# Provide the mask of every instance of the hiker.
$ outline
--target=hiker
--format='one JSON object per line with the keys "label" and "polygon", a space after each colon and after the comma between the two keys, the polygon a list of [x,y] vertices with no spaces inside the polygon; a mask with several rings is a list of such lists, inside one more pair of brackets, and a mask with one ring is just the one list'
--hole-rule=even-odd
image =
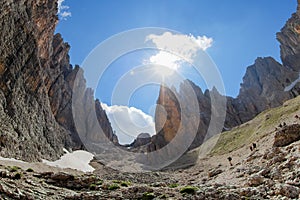
{"label": "hiker", "polygon": [[229,157],[227,158],[230,164],[230,166],[233,166],[232,161],[231,163],[232,159],[233,158]]}
{"label": "hiker", "polygon": [[253,146],[253,150],[256,149],[257,146],[256,143],[253,143],[252,146]]}

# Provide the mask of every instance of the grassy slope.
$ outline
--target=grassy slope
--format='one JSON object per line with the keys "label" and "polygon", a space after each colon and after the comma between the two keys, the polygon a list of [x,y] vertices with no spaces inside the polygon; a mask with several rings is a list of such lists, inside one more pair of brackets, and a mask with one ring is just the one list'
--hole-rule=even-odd
{"label": "grassy slope", "polygon": [[268,135],[275,131],[275,127],[278,127],[279,123],[287,122],[287,125],[290,121],[294,120],[294,117],[297,113],[300,117],[300,96],[295,98],[284,103],[284,105],[282,106],[264,111],[252,120],[232,129],[231,131],[223,132],[220,136],[216,144],[210,153],[210,155],[222,155],[231,152],[240,148]]}

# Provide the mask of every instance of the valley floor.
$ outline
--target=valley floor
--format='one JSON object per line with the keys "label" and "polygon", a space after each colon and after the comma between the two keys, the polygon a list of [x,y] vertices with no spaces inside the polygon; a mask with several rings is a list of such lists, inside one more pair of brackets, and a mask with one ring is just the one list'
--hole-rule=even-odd
{"label": "valley floor", "polygon": [[[104,166],[94,160],[89,164],[96,170],[84,173],[76,170],[59,168],[40,163],[28,163],[9,160],[0,160],[0,199],[226,199],[230,200],[239,199],[300,199],[300,144],[299,137],[300,131],[299,127],[300,121],[297,117],[300,113],[299,104],[299,97],[287,102],[281,107],[264,112],[252,120],[230,131],[222,133],[213,151],[205,157],[198,160],[197,165],[186,169],[139,173],[123,173]],[[256,143],[256,147],[252,152],[249,147]],[[228,156],[232,158],[231,165],[228,160]],[[244,135],[248,136],[247,139],[241,139]],[[204,144],[209,144],[214,138]],[[284,133],[283,137],[278,133]],[[289,144],[283,144],[286,140]],[[239,137],[236,136],[239,131]]]}
{"label": "valley floor", "polygon": [[3,162],[0,168],[0,195],[1,199],[154,199],[152,198],[161,199],[298,199],[300,191],[300,164],[299,160],[300,150],[300,141],[283,148],[259,149],[244,156],[239,157],[233,156],[233,166],[230,166],[226,159],[226,155],[215,157],[211,157],[200,160],[198,164],[191,168],[184,170],[161,172],[151,172],[135,174],[131,173],[122,173],[105,167],[95,162],[91,163],[96,170],[92,173],[84,173],[74,170],[51,167],[41,164],[33,164],[19,168],[16,167],[17,163],[11,162]]}

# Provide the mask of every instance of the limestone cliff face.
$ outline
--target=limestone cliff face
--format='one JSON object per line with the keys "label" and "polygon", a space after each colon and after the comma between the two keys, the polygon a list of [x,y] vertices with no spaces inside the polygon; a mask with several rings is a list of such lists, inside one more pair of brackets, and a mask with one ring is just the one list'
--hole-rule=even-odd
{"label": "limestone cliff face", "polygon": [[297,12],[292,15],[292,16],[281,30],[281,32],[277,33],[277,37],[281,44],[280,46],[281,50],[281,57],[283,64],[287,67],[299,72],[300,70],[300,48],[299,44],[300,40],[300,1],[298,0],[298,3]]}
{"label": "limestone cliff face", "polygon": [[[163,134],[164,138],[164,139],[167,143],[171,141],[175,136],[178,131],[181,121],[181,111],[179,103],[175,93],[177,91],[173,89],[169,89],[169,88],[165,86],[161,86],[160,91],[159,97],[156,104],[161,105],[156,108],[155,117],[155,124],[157,133],[158,132],[162,131],[166,134]],[[161,109],[161,107],[162,105],[163,109]]]}
{"label": "limestone cliff face", "polygon": [[[282,65],[271,57],[257,58],[254,64],[248,67],[242,83],[240,89],[239,95],[235,98],[230,97],[226,97],[227,101],[226,106],[226,116],[224,124],[224,130],[229,129],[248,121],[252,119],[258,114],[267,109],[282,105],[285,101],[300,95],[300,83],[291,84],[299,77],[300,67],[300,10],[298,5],[297,13],[293,14],[291,18],[277,35],[277,37],[281,44],[281,51]],[[215,90],[202,92],[200,88],[190,81],[186,81],[182,83],[178,92],[173,89],[172,92],[176,94],[177,100],[167,87],[161,87],[160,94],[157,103],[161,105],[166,111],[166,113],[160,111],[156,113],[155,121],[158,127],[163,127],[152,139],[149,150],[152,151],[166,145],[171,139],[175,137],[177,131],[170,128],[168,126],[177,127],[180,122],[181,117],[187,118],[186,124],[182,124],[187,134],[197,128],[197,134],[189,149],[192,149],[201,145],[207,135],[208,127],[210,123],[212,114],[211,95],[222,96]],[[198,125],[193,124],[192,122],[196,123],[192,115],[184,117],[180,110],[186,108],[179,108],[177,103],[178,99],[188,102],[191,98],[187,85],[192,85],[193,91],[196,93],[200,111],[200,121]],[[212,134],[217,134],[220,132],[216,132]],[[168,117],[164,117],[165,113]]]}
{"label": "limestone cliff face", "polygon": [[[54,35],[55,27],[58,21],[57,15],[57,1],[47,0],[26,0],[14,1],[0,0],[0,22],[1,26],[0,39],[0,138],[0,156],[12,157],[29,161],[36,161],[42,158],[52,160],[58,158],[63,152],[63,148],[74,149],[83,148],[82,144],[75,127],[72,116],[72,90],[75,77],[80,69],[77,65],[74,69],[69,62],[68,52],[70,47],[63,40],[59,34]],[[105,113],[102,112],[101,105],[93,101],[90,106],[94,107],[99,110],[99,122],[104,129],[108,136],[114,134]],[[85,88],[85,81],[82,73],[81,78],[81,87]],[[90,93],[88,99],[94,99],[93,93]]]}
{"label": "limestone cliff face", "polygon": [[[155,116],[156,130],[157,134],[153,136],[151,142],[148,146],[148,151],[154,151],[163,147],[170,142],[179,134],[184,135],[183,137],[190,138],[192,137],[192,143],[189,149],[195,148],[201,144],[204,140],[209,124],[211,111],[210,106],[210,96],[207,90],[204,94],[199,87],[195,85],[192,81],[187,80],[181,83],[178,92],[174,87],[170,88],[161,85],[159,97],[157,101],[158,106],[156,110]],[[199,104],[199,110],[192,110],[190,104],[192,98],[196,98],[197,107]],[[185,147],[186,144],[181,144],[182,141],[177,141],[176,145],[179,149]],[[202,112],[207,111],[209,112]]]}

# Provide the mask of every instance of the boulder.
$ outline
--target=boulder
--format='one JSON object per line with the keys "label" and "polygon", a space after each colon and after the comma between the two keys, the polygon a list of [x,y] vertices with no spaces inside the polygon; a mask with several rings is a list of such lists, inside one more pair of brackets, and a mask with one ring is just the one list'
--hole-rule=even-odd
{"label": "boulder", "polygon": [[281,147],[286,146],[290,144],[299,140],[300,140],[300,124],[294,124],[283,127],[281,130],[280,130],[275,133],[275,137],[273,145],[273,147]]}

